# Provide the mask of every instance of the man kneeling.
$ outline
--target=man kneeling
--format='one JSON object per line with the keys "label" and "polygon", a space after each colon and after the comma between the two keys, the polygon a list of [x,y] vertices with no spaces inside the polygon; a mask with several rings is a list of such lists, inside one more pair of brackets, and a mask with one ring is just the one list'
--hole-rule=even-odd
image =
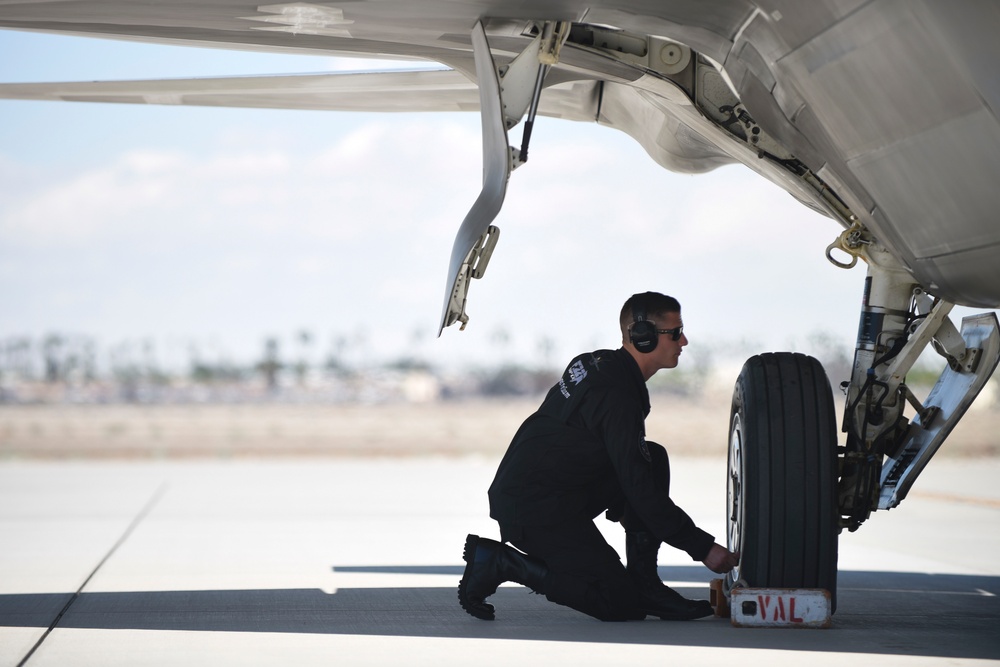
{"label": "man kneeling", "polygon": [[[684,551],[716,573],[726,573],[738,564],[738,556],[720,545],[669,498],[670,468],[666,449],[645,439],[644,421],[651,408],[646,383],[658,370],[676,367],[687,339],[684,335],[679,302],[669,296],[648,292],[629,297],[620,313],[622,348],[585,353],[573,359],[556,385],[548,393],[539,409],[525,420],[513,438],[489,490],[490,514],[499,524],[502,542],[469,534],[463,556],[467,564],[458,588],[459,603],[471,616],[492,621],[495,608],[485,600],[505,581],[517,582],[545,595],[550,600],[605,621],[640,620],[650,615],[669,620],[691,620],[713,614],[709,601],[690,601],[662,583],[657,572],[657,552],[663,542]],[[626,564],[624,568],[617,552],[607,543],[593,521],[604,511],[611,520],[620,521],[626,532]]]}

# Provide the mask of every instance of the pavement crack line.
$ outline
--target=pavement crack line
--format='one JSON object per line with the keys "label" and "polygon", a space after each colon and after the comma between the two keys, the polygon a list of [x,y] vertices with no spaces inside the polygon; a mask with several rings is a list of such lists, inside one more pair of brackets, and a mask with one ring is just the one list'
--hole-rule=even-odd
{"label": "pavement crack line", "polygon": [[92,579],[109,559],[126,540],[138,526],[149,514],[157,503],[161,500],[167,489],[168,483],[163,483],[155,492],[129,524],[123,533],[89,574],[80,586],[63,607],[49,626],[16,667],[23,667],[56,627]]}

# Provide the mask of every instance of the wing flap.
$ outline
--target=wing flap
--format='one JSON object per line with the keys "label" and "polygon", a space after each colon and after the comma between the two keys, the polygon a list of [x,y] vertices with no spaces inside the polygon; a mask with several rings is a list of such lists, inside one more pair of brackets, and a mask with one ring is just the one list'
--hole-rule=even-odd
{"label": "wing flap", "polygon": [[317,74],[92,82],[32,83],[0,83],[0,98],[8,99],[209,106],[358,111],[460,111],[477,110],[479,105],[476,85],[458,71],[451,70],[397,72]]}
{"label": "wing flap", "polygon": [[[0,84],[0,99],[118,103],[371,112],[476,112],[481,109],[477,85],[456,69],[422,71],[316,74],[90,82],[12,83]],[[597,110],[596,84],[591,81],[574,81],[547,88],[539,108],[540,114],[563,119],[594,121]]]}

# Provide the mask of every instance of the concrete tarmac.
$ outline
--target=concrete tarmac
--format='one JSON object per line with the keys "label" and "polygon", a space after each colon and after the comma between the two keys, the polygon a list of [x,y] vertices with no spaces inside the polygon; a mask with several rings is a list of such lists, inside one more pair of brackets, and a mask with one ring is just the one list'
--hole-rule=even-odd
{"label": "concrete tarmac", "polygon": [[[514,585],[504,585],[493,598],[498,619],[485,623],[463,613],[455,599],[464,538],[470,532],[496,537],[485,494],[497,462],[486,458],[349,459],[117,462],[0,462],[0,666],[171,665],[758,665],[967,665],[1000,663],[1000,460],[934,460],[900,509],[875,514],[859,532],[841,536],[839,606],[831,630],[737,629],[725,621],[601,623]],[[698,523],[724,541],[725,460],[674,457],[674,496]],[[712,572],[665,545],[660,552],[660,576],[689,597],[707,598]],[[624,539],[618,526],[600,519],[601,528],[624,556]]]}

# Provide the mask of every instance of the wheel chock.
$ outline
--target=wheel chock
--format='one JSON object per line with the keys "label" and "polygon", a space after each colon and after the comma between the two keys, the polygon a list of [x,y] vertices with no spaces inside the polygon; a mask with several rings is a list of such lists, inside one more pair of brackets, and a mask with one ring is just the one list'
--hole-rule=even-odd
{"label": "wheel chock", "polygon": [[734,627],[786,628],[829,628],[832,624],[832,599],[830,593],[823,589],[768,588],[732,588],[728,597],[724,594],[723,579],[716,579],[710,583],[710,600],[717,617],[729,617]]}
{"label": "wheel chock", "polygon": [[730,602],[732,624],[737,627],[757,627],[826,628],[831,627],[832,606],[830,593],[823,589],[794,589],[738,588],[731,591]]}
{"label": "wheel chock", "polygon": [[710,583],[710,603],[715,611],[715,616],[719,618],[730,618],[730,604],[729,599],[725,594],[723,579],[713,579]]}

